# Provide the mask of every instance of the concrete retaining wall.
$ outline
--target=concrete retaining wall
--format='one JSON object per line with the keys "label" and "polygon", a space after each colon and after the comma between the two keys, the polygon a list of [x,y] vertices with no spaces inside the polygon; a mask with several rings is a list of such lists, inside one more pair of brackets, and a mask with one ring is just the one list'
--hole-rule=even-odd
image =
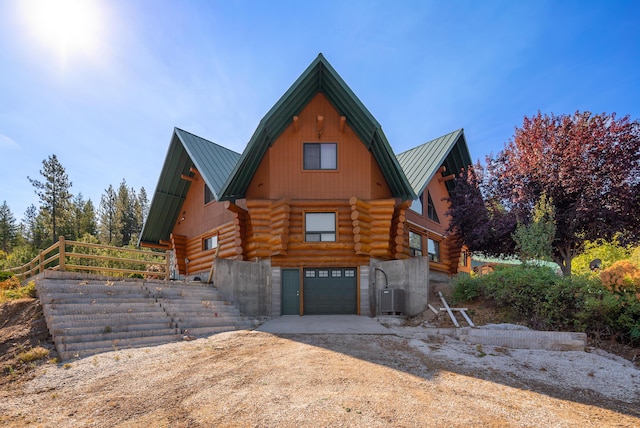
{"label": "concrete retaining wall", "polygon": [[388,280],[388,287],[402,289],[405,291],[405,311],[406,315],[411,316],[417,315],[423,312],[427,309],[429,290],[429,262],[427,257],[414,257],[410,259],[386,261],[377,261],[371,263],[370,288],[370,293],[377,303],[372,307],[377,308],[378,290],[384,289],[386,285],[385,276],[379,271],[375,271],[376,268],[381,269],[385,273]]}
{"label": "concrete retaining wall", "polygon": [[585,333],[573,332],[555,332],[527,330],[489,329],[464,327],[464,328],[453,329],[433,328],[427,329],[428,334],[449,336],[471,344],[478,344],[496,346],[517,349],[531,349],[565,351],[585,351],[587,337]]}
{"label": "concrete retaining wall", "polygon": [[213,281],[214,285],[225,299],[233,302],[244,316],[259,317],[272,315],[272,276],[270,259],[257,262],[240,261],[225,259],[216,259]]}

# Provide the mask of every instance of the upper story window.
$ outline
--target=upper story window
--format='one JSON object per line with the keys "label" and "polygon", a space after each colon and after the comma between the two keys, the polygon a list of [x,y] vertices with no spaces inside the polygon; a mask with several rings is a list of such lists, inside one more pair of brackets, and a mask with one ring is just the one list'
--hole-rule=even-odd
{"label": "upper story window", "polygon": [[427,215],[429,219],[439,223],[439,219],[432,199],[430,193],[428,193],[428,211]]}
{"label": "upper story window", "polygon": [[335,211],[330,213],[305,213],[305,242],[336,242],[336,215]]}
{"label": "upper story window", "polygon": [[410,207],[410,209],[418,214],[422,215],[423,213],[423,194],[421,194],[418,199],[412,201],[412,203]]}
{"label": "upper story window", "polygon": [[416,256],[414,257],[422,256],[423,253],[422,248],[422,235],[409,230],[409,240],[410,252],[411,256]]}
{"label": "upper story window", "polygon": [[207,204],[213,201],[214,201],[215,197],[214,197],[213,193],[207,185],[205,183],[204,190],[204,203]]}
{"label": "upper story window", "polygon": [[304,170],[337,170],[337,143],[304,143],[303,151],[304,153]]}

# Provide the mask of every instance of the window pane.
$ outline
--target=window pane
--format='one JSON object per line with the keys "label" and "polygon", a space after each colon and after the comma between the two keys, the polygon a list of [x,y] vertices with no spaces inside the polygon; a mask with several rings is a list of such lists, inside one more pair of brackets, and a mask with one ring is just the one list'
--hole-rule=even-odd
{"label": "window pane", "polygon": [[304,144],[304,170],[311,170],[320,169],[320,144]]}
{"label": "window pane", "polygon": [[409,238],[410,254],[413,256],[422,256],[422,235],[419,234],[411,231],[409,233]]}
{"label": "window pane", "polygon": [[435,209],[435,206],[431,197],[430,192],[428,195],[428,218],[434,221],[439,223],[439,219],[437,213]]}
{"label": "window pane", "polygon": [[336,240],[336,235],[333,233],[323,233],[321,236],[321,241],[326,242],[335,242]]}
{"label": "window pane", "polygon": [[214,200],[214,196],[212,192],[209,187],[205,184],[205,190],[204,199],[204,203],[206,204],[213,201]]}
{"label": "window pane", "polygon": [[440,243],[436,241],[429,239],[428,240],[428,250],[429,256],[432,261],[439,262],[439,251]]}
{"label": "window pane", "polygon": [[321,234],[317,233],[307,233],[305,239],[305,241],[310,242],[320,242],[321,238]]}
{"label": "window pane", "polygon": [[335,232],[335,213],[306,213],[306,221],[305,223],[307,232]]}
{"label": "window pane", "polygon": [[203,250],[207,250],[212,249],[217,247],[217,241],[218,239],[217,235],[204,239],[203,242]]}
{"label": "window pane", "polygon": [[330,144],[321,144],[321,169],[337,169],[336,143]]}
{"label": "window pane", "polygon": [[413,200],[411,205],[410,208],[413,211],[419,214],[423,214],[423,209],[422,198],[418,198],[420,199]]}

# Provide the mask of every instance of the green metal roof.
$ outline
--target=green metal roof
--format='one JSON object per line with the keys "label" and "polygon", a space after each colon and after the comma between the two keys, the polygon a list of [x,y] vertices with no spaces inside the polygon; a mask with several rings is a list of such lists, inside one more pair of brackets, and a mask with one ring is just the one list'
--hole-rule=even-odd
{"label": "green metal roof", "polygon": [[386,179],[394,196],[405,200],[417,198],[407,180],[384,134],[380,125],[323,56],[320,53],[317,57],[262,119],[239,160],[221,191],[221,199],[242,199],[250,182],[267,149],[291,123],[293,116],[298,115],[317,93],[323,93],[340,115],[344,115],[348,124],[374,156]]}
{"label": "green metal roof", "polygon": [[145,242],[157,243],[161,240],[168,240],[171,230],[177,219],[191,183],[180,178],[182,174],[190,176],[190,168],[195,167],[218,200],[220,190],[240,156],[240,154],[178,128],[175,128],[156,189],[153,195],[148,214],[138,243]]}
{"label": "green metal roof", "polygon": [[[463,129],[462,128],[397,155],[398,160],[416,195],[420,195],[438,171],[441,166],[446,166],[445,175],[458,174],[462,168],[465,168],[472,164]],[[453,181],[447,181],[446,185],[450,192],[453,186]]]}

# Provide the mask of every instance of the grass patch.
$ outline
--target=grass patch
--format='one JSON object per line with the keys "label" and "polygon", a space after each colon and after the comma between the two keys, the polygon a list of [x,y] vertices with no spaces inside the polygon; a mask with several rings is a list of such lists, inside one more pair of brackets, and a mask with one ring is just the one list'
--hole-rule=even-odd
{"label": "grass patch", "polygon": [[16,357],[20,362],[24,363],[28,363],[36,361],[45,358],[49,356],[50,352],[49,350],[40,346],[35,347],[30,349],[19,353]]}
{"label": "grass patch", "polygon": [[24,286],[14,277],[0,282],[0,303],[4,303],[11,300],[16,300],[26,298],[36,298],[36,290],[35,281],[30,281]]}

